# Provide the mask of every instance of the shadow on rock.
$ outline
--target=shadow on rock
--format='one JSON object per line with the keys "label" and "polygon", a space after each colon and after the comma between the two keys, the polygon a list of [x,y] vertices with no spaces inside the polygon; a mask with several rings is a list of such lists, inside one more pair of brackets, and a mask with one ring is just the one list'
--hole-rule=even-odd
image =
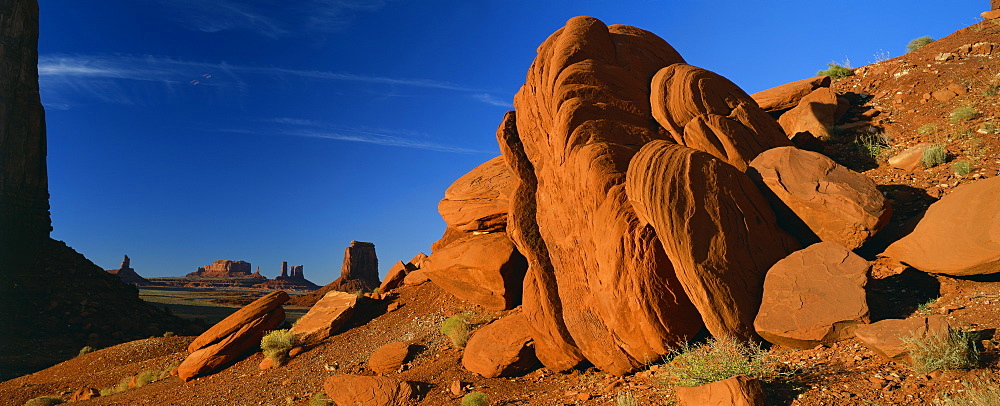
{"label": "shadow on rock", "polygon": [[881,279],[871,279],[866,288],[868,305],[870,310],[871,322],[875,322],[886,319],[906,318],[915,311],[923,304],[940,296],[940,284],[936,278],[912,268],[908,268],[902,273]]}
{"label": "shadow on rock", "polygon": [[868,260],[872,260],[881,253],[891,244],[912,232],[922,217],[929,205],[938,200],[927,194],[925,190],[905,185],[877,185],[878,190],[888,199],[893,208],[893,214],[888,224],[860,248],[854,250],[857,254]]}

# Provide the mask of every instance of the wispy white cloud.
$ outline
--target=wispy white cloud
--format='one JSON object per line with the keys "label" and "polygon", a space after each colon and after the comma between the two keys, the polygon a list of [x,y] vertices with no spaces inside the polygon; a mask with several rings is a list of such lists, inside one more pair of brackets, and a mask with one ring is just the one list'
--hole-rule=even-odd
{"label": "wispy white cloud", "polygon": [[255,32],[267,37],[274,38],[300,34],[337,32],[346,28],[357,18],[358,13],[377,11],[387,5],[385,0],[299,0],[292,2],[283,2],[272,0],[152,0],[166,7],[167,16],[189,29],[206,32],[216,32],[230,30],[239,30]]}
{"label": "wispy white cloud", "polygon": [[222,130],[227,132],[260,135],[276,135],[315,138],[351,142],[355,142],[397,147],[466,154],[494,154],[496,151],[488,151],[445,145],[428,140],[429,136],[422,133],[406,130],[395,130],[364,127],[346,127],[336,126],[313,120],[283,117],[260,120],[261,122],[279,124],[270,128],[262,129],[257,128],[253,129],[239,128]]}
{"label": "wispy white cloud", "polygon": [[166,16],[180,23],[188,29],[205,32],[216,32],[236,29],[253,31],[268,37],[275,38],[290,33],[276,20],[267,16],[267,12],[257,5],[247,1],[225,0],[154,0],[168,8]]}
{"label": "wispy white cloud", "polygon": [[498,99],[487,93],[477,93],[472,95],[475,99],[487,104],[508,108],[513,108],[513,104],[510,102],[508,102]]}
{"label": "wispy white cloud", "polygon": [[[335,81],[441,90],[471,93],[476,100],[493,105],[512,107],[507,103],[497,100],[480,89],[439,80],[416,78],[393,77],[315,70],[306,70],[278,67],[266,67],[190,61],[158,56],[102,55],[41,55],[38,66],[42,90],[50,93],[69,90],[90,95],[104,101],[126,101],[111,96],[109,92],[122,91],[128,86],[120,81],[155,82],[172,92],[183,86],[197,84],[201,86],[233,86],[245,92],[254,78],[271,78],[278,79],[297,78],[322,81]],[[202,78],[206,74],[212,75],[211,79]]]}

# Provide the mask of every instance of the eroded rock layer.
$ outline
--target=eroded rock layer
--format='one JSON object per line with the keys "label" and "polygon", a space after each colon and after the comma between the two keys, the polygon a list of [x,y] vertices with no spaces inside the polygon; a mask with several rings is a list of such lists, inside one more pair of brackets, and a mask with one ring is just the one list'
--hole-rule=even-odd
{"label": "eroded rock layer", "polygon": [[771,266],[798,248],[798,242],[777,227],[775,217],[766,200],[747,175],[709,154],[680,145],[658,140],[647,143],[631,161],[626,182],[627,195],[641,220],[652,225],[669,257],[685,291],[697,308],[710,332],[715,336],[744,340],[759,339],[752,326],[760,304],[766,272]]}
{"label": "eroded rock layer", "polygon": [[[649,104],[649,83],[654,74],[663,67],[684,61],[669,44],[649,32],[626,25],[607,25],[592,17],[575,17],[542,44],[526,78],[526,83],[515,97],[517,138],[508,137],[503,155],[520,181],[519,187],[534,184],[534,201],[516,200],[512,206],[510,227],[523,229],[512,233],[520,252],[532,251],[532,266],[539,266],[525,282],[524,309],[541,359],[549,368],[562,369],[577,363],[576,352],[603,370],[618,374],[628,372],[667,353],[672,345],[694,335],[702,326],[698,313],[685,295],[653,228],[639,222],[625,195],[624,175],[630,160],[643,144],[663,137],[654,124]],[[544,240],[544,248],[532,239]]]}

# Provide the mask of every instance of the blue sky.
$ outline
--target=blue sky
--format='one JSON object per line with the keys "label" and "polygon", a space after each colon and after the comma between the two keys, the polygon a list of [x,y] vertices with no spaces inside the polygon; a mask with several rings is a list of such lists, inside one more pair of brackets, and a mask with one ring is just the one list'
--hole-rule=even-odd
{"label": "blue sky", "polygon": [[737,1],[583,1],[223,0],[41,0],[40,84],[47,115],[53,233],[104,268],[115,268],[125,253],[143,276],[179,276],[218,259],[247,260],[269,277],[278,275],[281,261],[303,265],[308,279],[323,285],[338,277],[344,249],[352,240],[375,242],[383,275],[393,263],[426,251],[445,229],[435,207],[449,184],[473,167],[499,154],[494,135],[541,42],[569,18],[582,14],[646,29],[666,39],[692,64],[721,73],[751,93],[812,75],[831,61],[849,61],[855,67],[874,62],[877,54],[902,55],[909,40],[926,35],[939,38],[979,21],[979,13],[989,8],[988,0],[924,1],[757,2]]}

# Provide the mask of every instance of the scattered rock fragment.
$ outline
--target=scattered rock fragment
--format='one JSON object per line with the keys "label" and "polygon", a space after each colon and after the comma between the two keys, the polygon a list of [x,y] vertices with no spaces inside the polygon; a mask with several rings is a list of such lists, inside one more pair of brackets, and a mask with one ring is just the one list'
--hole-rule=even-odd
{"label": "scattered rock fragment", "polygon": [[856,336],[864,345],[884,358],[901,363],[910,363],[909,354],[909,349],[902,337],[911,337],[918,340],[922,340],[930,337],[948,334],[949,326],[946,316],[928,316],[926,317],[914,317],[906,319],[889,319],[858,327],[855,332]]}
{"label": "scattered rock fragment", "polygon": [[364,376],[345,374],[330,376],[324,382],[324,392],[338,405],[391,406],[410,406],[416,404],[414,391],[410,383],[394,378],[378,376]]}
{"label": "scattered rock fragment", "polygon": [[391,267],[382,283],[379,287],[379,292],[384,293],[396,288],[402,284],[408,273],[417,269],[412,263],[404,263],[400,260]]}
{"label": "scattered rock fragment", "polygon": [[994,177],[959,186],[940,200],[932,204],[911,233],[890,245],[882,255],[902,262],[924,272],[959,276],[988,274],[1000,272],[1000,203],[1000,177]]}
{"label": "scattered rock fragment", "polygon": [[888,159],[888,164],[895,168],[910,171],[914,171],[921,168],[921,161],[924,151],[934,146],[934,143],[920,143],[901,152]]}
{"label": "scattered rock fragment", "polygon": [[763,406],[765,399],[762,383],[758,379],[742,375],[738,375],[727,379],[704,385],[692,387],[676,387],[676,394],[682,406],[705,406],[709,405],[728,406]]}
{"label": "scattered rock fragment", "polygon": [[188,347],[188,352],[194,352],[221,340],[236,331],[242,328],[248,323],[252,322],[276,310],[284,303],[289,300],[288,294],[283,291],[277,291],[268,294],[250,303],[214,325],[191,342]]}
{"label": "scattered rock fragment", "polygon": [[521,303],[522,284],[527,267],[526,259],[518,251],[505,232],[497,232],[480,235],[471,235],[455,242],[443,249],[433,253],[424,263],[423,272],[437,285],[455,296],[494,310],[509,310]]}
{"label": "scattered rock fragment", "polygon": [[826,88],[830,87],[831,81],[831,76],[818,76],[788,83],[755,93],[750,95],[764,111],[769,112],[787,110],[796,106],[807,95],[819,88]]}
{"label": "scattered rock fragment", "polygon": [[100,396],[100,391],[94,388],[88,387],[81,387],[70,396],[70,401],[79,401],[92,399]]}
{"label": "scattered rock fragment", "polygon": [[314,345],[337,332],[337,330],[347,322],[353,314],[358,298],[355,294],[337,291],[330,291],[293,325],[290,331],[295,334],[299,343],[304,346]]}
{"label": "scattered rock fragment", "polygon": [[[261,340],[267,331],[273,330],[285,320],[285,313],[283,308],[279,306],[270,312],[255,319],[240,325],[238,329],[225,336],[220,340],[192,352],[177,368],[178,377],[187,382],[198,376],[214,373],[243,355],[250,349],[260,345]],[[228,318],[221,322],[226,322]]]}
{"label": "scattered rock fragment", "polygon": [[820,139],[826,140],[831,138],[829,130],[835,123],[838,106],[838,101],[836,93],[831,88],[821,87],[814,90],[803,98],[796,106],[779,117],[778,122],[787,135],[793,135],[800,132],[807,132]]}
{"label": "scattered rock fragment", "polygon": [[526,327],[527,321],[521,313],[516,313],[502,318],[486,326],[479,328],[472,336],[466,346],[462,359],[463,366],[467,369],[488,378],[493,378],[503,376],[514,376],[524,373],[537,366],[538,360],[535,355],[532,339]]}
{"label": "scattered rock fragment", "polygon": [[370,370],[380,374],[386,374],[399,371],[410,356],[413,346],[403,342],[394,342],[379,347],[370,357],[367,364]]}
{"label": "scattered rock fragment", "polygon": [[506,227],[509,204],[509,197],[513,191],[512,175],[502,156],[498,156],[482,164],[457,180],[445,191],[445,198],[438,204],[438,211],[448,226],[465,232],[484,231],[503,231]]}
{"label": "scattered rock fragment", "polygon": [[755,330],[769,342],[791,348],[808,349],[821,344],[830,345],[837,341],[852,337],[856,325],[868,323],[869,317],[865,287],[870,266],[867,261],[841,246],[831,242],[820,242],[792,254],[778,262],[768,271],[764,286],[763,301],[754,323]]}
{"label": "scattered rock fragment", "polygon": [[798,226],[798,220],[805,224],[811,232],[821,240],[835,242],[851,250],[859,247],[890,221],[892,210],[887,201],[871,179],[838,164],[824,155],[791,147],[782,147],[765,151],[750,164],[753,169],[751,174],[762,186],[762,190],[769,190],[768,196],[782,226],[806,244],[815,240]]}

